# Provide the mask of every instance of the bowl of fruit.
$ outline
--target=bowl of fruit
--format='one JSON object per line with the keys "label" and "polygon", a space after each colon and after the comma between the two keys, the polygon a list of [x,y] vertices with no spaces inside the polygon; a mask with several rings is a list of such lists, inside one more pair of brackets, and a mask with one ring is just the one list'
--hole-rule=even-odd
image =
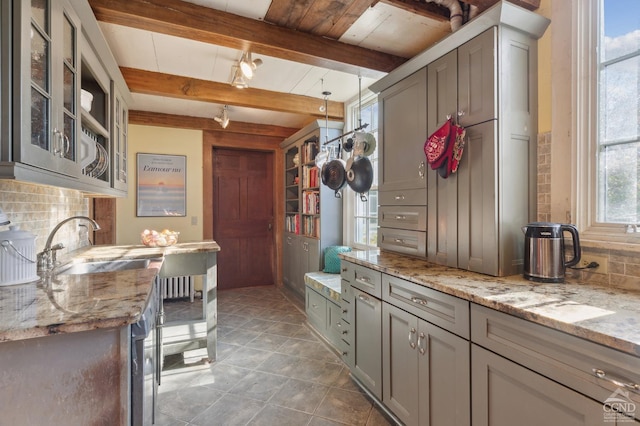
{"label": "bowl of fruit", "polygon": [[177,243],[178,239],[179,232],[173,231],[166,229],[159,232],[154,230],[145,229],[141,234],[141,240],[144,245],[150,247],[164,247],[173,245]]}

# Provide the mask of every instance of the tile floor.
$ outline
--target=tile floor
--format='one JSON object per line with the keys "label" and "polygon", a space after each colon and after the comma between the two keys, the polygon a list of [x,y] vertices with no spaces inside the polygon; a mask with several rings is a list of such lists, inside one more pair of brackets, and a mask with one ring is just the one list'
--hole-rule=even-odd
{"label": "tile floor", "polygon": [[336,355],[307,328],[305,315],[274,286],[222,291],[218,292],[218,360],[209,364],[204,361],[206,350],[191,351],[166,357],[158,399],[159,413],[155,424],[162,426],[199,426],[264,425],[273,426],[296,425],[322,426],[339,425],[388,425],[393,424],[351,380],[348,370]]}

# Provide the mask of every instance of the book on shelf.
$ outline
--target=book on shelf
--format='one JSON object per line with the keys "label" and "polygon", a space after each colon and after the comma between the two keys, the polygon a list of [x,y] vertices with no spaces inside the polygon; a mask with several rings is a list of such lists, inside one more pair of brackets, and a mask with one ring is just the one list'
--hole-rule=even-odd
{"label": "book on shelf", "polygon": [[300,217],[297,213],[293,215],[287,215],[285,218],[285,232],[288,232],[298,234],[300,233]]}
{"label": "book on shelf", "polygon": [[303,190],[302,205],[302,213],[307,214],[320,214],[320,195],[318,190]]}
{"label": "book on shelf", "polygon": [[319,237],[320,225],[320,218],[316,216],[303,216],[303,234],[306,236],[317,238]]}
{"label": "book on shelf", "polygon": [[318,153],[318,147],[315,141],[307,141],[302,145],[301,156],[301,164],[305,164],[315,160],[315,158]]}
{"label": "book on shelf", "polygon": [[319,170],[317,166],[311,167],[303,167],[303,178],[302,182],[303,184],[303,188],[315,188],[319,187]]}

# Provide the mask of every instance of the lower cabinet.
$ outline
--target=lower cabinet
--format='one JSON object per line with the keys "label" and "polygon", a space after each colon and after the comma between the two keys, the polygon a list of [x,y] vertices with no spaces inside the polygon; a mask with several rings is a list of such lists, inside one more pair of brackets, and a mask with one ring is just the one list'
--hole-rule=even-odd
{"label": "lower cabinet", "polygon": [[351,325],[353,346],[351,348],[353,352],[352,356],[353,362],[351,372],[377,399],[382,401],[382,301],[352,286],[353,302],[350,307],[353,321]]}
{"label": "lower cabinet", "polygon": [[311,325],[337,350],[342,349],[342,335],[343,331],[342,314],[342,307],[329,298],[319,293],[310,286],[306,286],[305,299],[305,308],[308,320]]}
{"label": "lower cabinet", "polygon": [[298,235],[292,234],[286,234],[283,239],[283,283],[296,293],[301,297],[305,297],[305,290],[304,275],[308,272],[315,272],[320,270],[321,257],[319,244],[319,240]]}
{"label": "lower cabinet", "polygon": [[595,401],[494,353],[472,344],[472,391],[474,426],[510,426],[514,425],[525,426],[554,425],[594,425],[615,424],[615,420],[611,422],[605,422],[603,404]]}
{"label": "lower cabinet", "polygon": [[470,357],[468,341],[461,338],[384,301],[383,306],[383,402],[406,426],[415,425],[455,426],[470,425],[469,362]]}

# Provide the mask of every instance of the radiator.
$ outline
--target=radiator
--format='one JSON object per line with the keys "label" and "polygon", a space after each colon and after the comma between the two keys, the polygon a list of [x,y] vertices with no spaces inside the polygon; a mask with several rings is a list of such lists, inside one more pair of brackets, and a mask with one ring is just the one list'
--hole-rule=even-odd
{"label": "radiator", "polygon": [[194,276],[182,276],[161,278],[156,276],[156,282],[157,286],[160,290],[160,295],[163,300],[168,299],[184,298],[189,297],[190,301],[193,302],[195,293],[194,284]]}

